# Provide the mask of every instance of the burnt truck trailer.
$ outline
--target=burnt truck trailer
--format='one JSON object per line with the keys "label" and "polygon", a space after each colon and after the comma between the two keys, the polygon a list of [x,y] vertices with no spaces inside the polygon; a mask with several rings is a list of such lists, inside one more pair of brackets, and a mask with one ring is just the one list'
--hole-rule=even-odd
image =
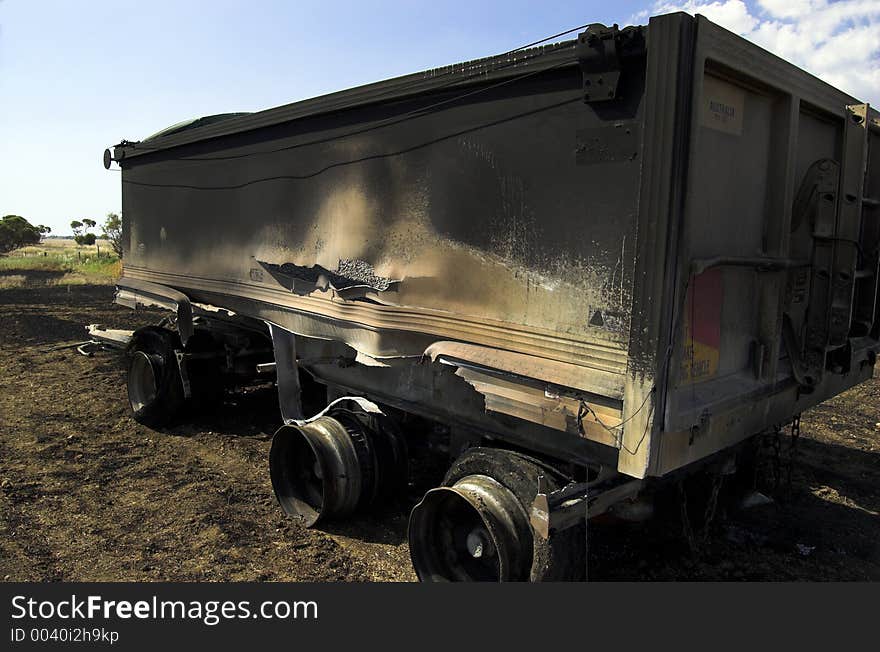
{"label": "burnt truck trailer", "polygon": [[[703,18],[677,13],[624,29],[593,24],[572,39],[385,81],[252,114],[217,116],[176,126],[140,142],[122,142],[104,157],[122,167],[124,270],[116,300],[127,306],[163,306],[171,311],[165,326],[137,330],[129,346],[129,395],[135,419],[156,426],[190,403],[210,404],[227,384],[274,373],[284,424],[274,436],[269,463],[274,490],[283,509],[308,524],[349,515],[394,494],[407,479],[407,451],[428,440],[450,451],[443,485],[429,491],[409,516],[410,551],[420,579],[536,580],[576,576],[586,518],[628,505],[661,481],[704,469],[729,473],[755,436],[792,423],[800,412],[871,377],[880,345],[877,313],[880,230],[880,119],[868,106]],[[303,398],[319,390],[324,400],[306,415]]]}

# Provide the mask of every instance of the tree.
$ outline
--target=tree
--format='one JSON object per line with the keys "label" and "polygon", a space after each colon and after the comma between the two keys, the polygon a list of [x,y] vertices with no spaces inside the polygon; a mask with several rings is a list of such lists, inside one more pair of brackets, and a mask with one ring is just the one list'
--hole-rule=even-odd
{"label": "tree", "polygon": [[97,244],[97,236],[89,231],[97,226],[97,222],[94,220],[85,218],[81,221],[84,223],[84,244],[91,246],[92,245],[96,245],[97,251],[97,256],[100,257],[100,248]]}
{"label": "tree", "polygon": [[39,231],[41,240],[48,234],[51,233],[51,228],[47,226],[43,225],[39,225],[35,228]]}
{"label": "tree", "polygon": [[24,246],[36,244],[40,243],[40,232],[38,228],[28,222],[25,218],[15,215],[7,215],[0,218],[0,253],[5,253],[14,249]]}
{"label": "tree", "polygon": [[122,218],[117,214],[112,212],[108,214],[102,229],[104,238],[108,240],[112,249],[116,255],[120,258],[122,257]]}
{"label": "tree", "polygon": [[[97,239],[95,234],[88,232],[97,225],[96,221],[86,218],[81,221],[75,220],[69,224],[74,234],[74,241],[81,246],[86,246],[95,245]],[[100,251],[98,248],[98,253],[100,256]]]}

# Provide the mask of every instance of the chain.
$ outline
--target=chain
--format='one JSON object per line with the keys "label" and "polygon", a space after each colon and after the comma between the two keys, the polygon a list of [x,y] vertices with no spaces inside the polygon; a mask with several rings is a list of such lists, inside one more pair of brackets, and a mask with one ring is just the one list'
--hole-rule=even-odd
{"label": "chain", "polygon": [[792,480],[792,473],[797,459],[798,449],[798,445],[800,438],[800,415],[796,415],[792,421],[790,434],[791,434],[788,452],[787,483],[789,491],[791,490]]}
{"label": "chain", "polygon": [[681,522],[683,535],[687,542],[690,550],[692,554],[696,555],[698,551],[698,545],[693,533],[688,513],[687,504],[687,494],[684,485],[684,480],[679,480],[678,485],[679,500],[681,515]]}
{"label": "chain", "polygon": [[584,582],[589,582],[589,547],[590,543],[589,532],[589,491],[588,489],[584,497],[584,514],[585,518],[584,523],[584,543],[585,547],[584,554]]}
{"label": "chain", "polygon": [[710,492],[710,496],[705,509],[702,540],[705,544],[709,539],[710,527],[715,516],[718,501],[718,497],[723,481],[723,477],[721,473],[712,473],[712,486]]}
{"label": "chain", "polygon": [[718,498],[723,482],[723,475],[719,473],[711,473],[711,479],[712,483],[704,512],[704,516],[699,535],[695,535],[688,511],[687,492],[683,481],[679,481],[678,487],[682,529],[683,535],[687,542],[692,554],[698,554],[700,547],[708,543],[711,526],[714,520],[718,503]]}

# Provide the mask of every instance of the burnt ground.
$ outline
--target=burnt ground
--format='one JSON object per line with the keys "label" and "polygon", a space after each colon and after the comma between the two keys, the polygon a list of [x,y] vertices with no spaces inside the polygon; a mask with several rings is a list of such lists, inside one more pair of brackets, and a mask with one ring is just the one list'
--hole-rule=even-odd
{"label": "burnt ground", "polygon": [[[50,349],[84,339],[83,325],[95,322],[122,329],[157,322],[158,315],[115,307],[110,285],[54,286],[46,275],[15,271],[26,276],[24,287],[0,289],[0,579],[19,581],[182,580],[390,581],[413,580],[405,537],[407,515],[422,487],[384,510],[320,530],[305,530],[284,516],[275,503],[268,475],[267,454],[278,417],[273,393],[269,389],[231,396],[212,414],[193,417],[190,423],[155,432],[129,419],[121,357],[102,352],[89,359],[72,349]],[[880,377],[805,413],[791,481],[771,490],[775,502],[739,514],[722,509],[708,540],[693,552],[682,535],[681,520],[674,515],[637,526],[607,523],[590,526],[590,575],[592,579],[878,580],[880,572]],[[787,441],[783,441],[782,460],[787,461]]]}

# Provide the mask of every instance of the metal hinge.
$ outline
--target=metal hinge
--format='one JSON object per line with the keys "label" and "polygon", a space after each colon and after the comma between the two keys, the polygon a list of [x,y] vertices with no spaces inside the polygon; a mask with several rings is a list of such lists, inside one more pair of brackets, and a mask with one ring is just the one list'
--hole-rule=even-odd
{"label": "metal hinge", "polygon": [[638,27],[628,27],[620,31],[616,23],[610,27],[597,23],[589,26],[578,38],[578,58],[583,78],[583,87],[584,101],[589,103],[613,100],[619,97],[619,83],[621,72],[621,59],[636,54],[643,54],[645,50],[644,31]]}

